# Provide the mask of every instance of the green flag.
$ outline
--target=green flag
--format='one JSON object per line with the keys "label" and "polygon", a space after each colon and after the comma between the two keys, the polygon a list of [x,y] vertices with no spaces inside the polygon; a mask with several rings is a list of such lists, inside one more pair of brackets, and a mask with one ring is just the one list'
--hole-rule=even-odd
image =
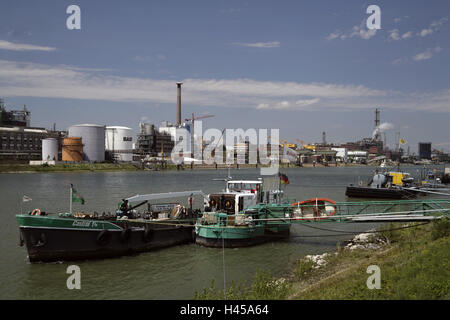
{"label": "green flag", "polygon": [[71,183],[72,195],[72,202],[78,202],[82,204],[83,206],[85,202],[85,201],[83,197],[77,193],[76,189],[74,189],[72,184]]}

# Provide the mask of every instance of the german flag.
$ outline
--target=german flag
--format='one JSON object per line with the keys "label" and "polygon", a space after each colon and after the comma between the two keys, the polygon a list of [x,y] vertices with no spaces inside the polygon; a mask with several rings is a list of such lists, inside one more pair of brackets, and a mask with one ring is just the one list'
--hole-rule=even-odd
{"label": "german flag", "polygon": [[279,173],[279,177],[281,181],[282,184],[289,184],[289,180],[287,176],[285,174]]}

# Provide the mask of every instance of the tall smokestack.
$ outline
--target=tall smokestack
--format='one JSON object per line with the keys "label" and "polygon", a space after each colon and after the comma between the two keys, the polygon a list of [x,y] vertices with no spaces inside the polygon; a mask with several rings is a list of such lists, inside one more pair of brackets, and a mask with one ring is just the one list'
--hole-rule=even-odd
{"label": "tall smokestack", "polygon": [[181,88],[182,82],[177,82],[177,126],[181,126]]}
{"label": "tall smokestack", "polygon": [[379,135],[378,128],[380,124],[380,117],[379,119],[380,110],[377,108],[375,111],[375,128],[376,132],[374,138],[374,140],[378,141],[379,139]]}

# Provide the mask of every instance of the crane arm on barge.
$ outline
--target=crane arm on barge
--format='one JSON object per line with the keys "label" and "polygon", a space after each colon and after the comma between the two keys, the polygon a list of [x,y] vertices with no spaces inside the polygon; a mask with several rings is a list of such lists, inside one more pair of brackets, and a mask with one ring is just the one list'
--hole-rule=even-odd
{"label": "crane arm on barge", "polygon": [[200,190],[195,190],[197,191],[188,191],[176,192],[160,193],[141,195],[137,195],[124,199],[131,203],[132,202],[138,202],[155,200],[171,198],[184,197],[189,196],[200,195],[207,201],[209,201],[209,196],[204,193]]}

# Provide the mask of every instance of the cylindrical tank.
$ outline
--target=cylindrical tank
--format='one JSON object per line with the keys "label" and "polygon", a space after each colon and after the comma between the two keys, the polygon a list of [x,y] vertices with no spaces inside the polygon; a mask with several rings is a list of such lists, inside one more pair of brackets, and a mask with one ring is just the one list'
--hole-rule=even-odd
{"label": "cylindrical tank", "polygon": [[47,139],[42,139],[42,160],[45,161],[57,161],[58,159],[58,140],[54,138],[45,138]]}
{"label": "cylindrical tank", "polygon": [[113,155],[113,159],[120,161],[132,161],[133,139],[133,131],[131,128],[120,126],[107,126],[105,133],[105,150]]}
{"label": "cylindrical tank", "polygon": [[62,161],[80,162],[83,161],[83,149],[82,138],[76,137],[67,137],[69,138],[64,138],[62,142]]}
{"label": "cylindrical tank", "polygon": [[74,125],[68,128],[68,133],[70,137],[81,137],[83,142],[83,160],[93,162],[101,162],[105,160],[105,126],[101,125],[91,124],[81,124],[77,125]]}

